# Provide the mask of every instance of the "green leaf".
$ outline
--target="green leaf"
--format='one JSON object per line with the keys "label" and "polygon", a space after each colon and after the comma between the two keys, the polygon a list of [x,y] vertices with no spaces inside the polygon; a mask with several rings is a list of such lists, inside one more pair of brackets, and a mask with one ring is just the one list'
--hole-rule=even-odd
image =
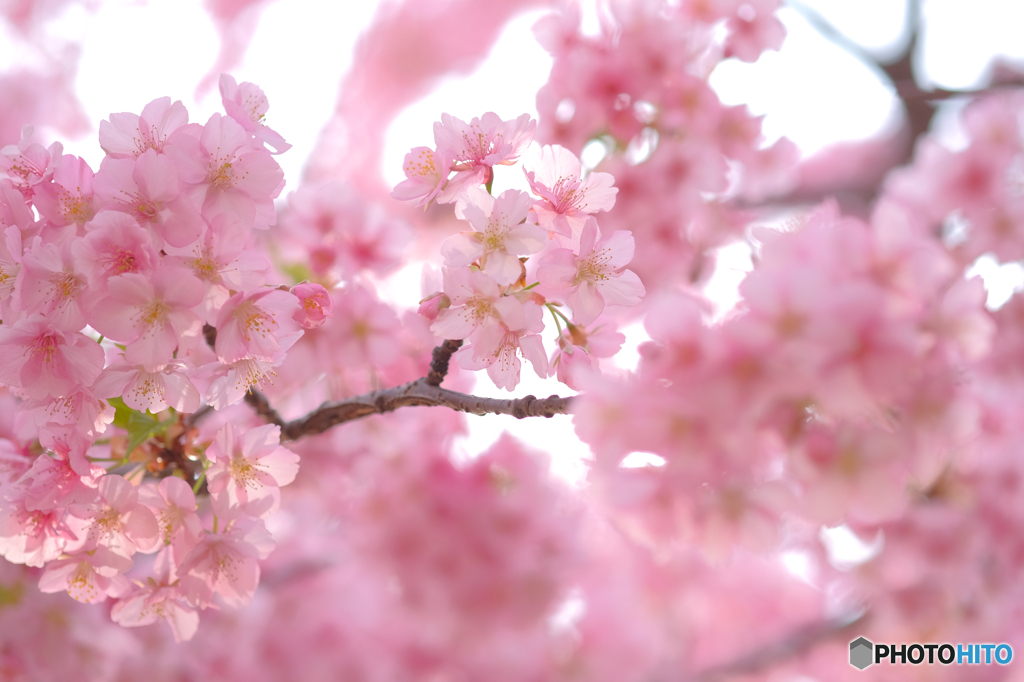
{"label": "green leaf", "polygon": [[165,430],[167,425],[161,422],[156,418],[150,414],[132,410],[128,422],[127,429],[129,438],[129,442],[126,455],[130,455],[134,450],[137,447],[159,431]]}
{"label": "green leaf", "polygon": [[126,406],[121,397],[117,397],[108,399],[108,403],[116,409],[113,425],[123,429],[128,429],[129,420],[131,414],[134,410]]}
{"label": "green leaf", "polygon": [[298,283],[307,280],[312,280],[314,275],[310,269],[304,263],[292,263],[281,266],[281,269],[293,279],[294,283]]}

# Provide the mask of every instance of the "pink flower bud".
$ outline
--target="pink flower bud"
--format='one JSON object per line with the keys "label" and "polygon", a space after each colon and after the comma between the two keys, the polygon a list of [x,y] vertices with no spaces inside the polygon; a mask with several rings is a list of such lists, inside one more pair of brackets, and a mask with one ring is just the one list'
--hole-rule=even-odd
{"label": "pink flower bud", "polygon": [[420,304],[417,310],[418,314],[432,321],[436,319],[440,310],[450,307],[451,303],[447,295],[442,292],[435,292],[420,301]]}
{"label": "pink flower bud", "polygon": [[333,317],[334,302],[325,288],[319,284],[304,282],[293,287],[291,291],[299,300],[302,307],[294,313],[293,319],[306,329],[318,328],[327,318]]}

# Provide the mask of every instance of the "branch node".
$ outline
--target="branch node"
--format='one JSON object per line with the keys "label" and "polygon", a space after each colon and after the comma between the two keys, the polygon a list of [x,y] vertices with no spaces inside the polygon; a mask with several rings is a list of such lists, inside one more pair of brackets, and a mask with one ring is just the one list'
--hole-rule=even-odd
{"label": "branch node", "polygon": [[463,340],[445,340],[442,344],[433,349],[432,354],[432,359],[429,372],[426,378],[427,385],[434,386],[440,386],[449,369],[449,364],[452,354],[460,348],[463,344]]}

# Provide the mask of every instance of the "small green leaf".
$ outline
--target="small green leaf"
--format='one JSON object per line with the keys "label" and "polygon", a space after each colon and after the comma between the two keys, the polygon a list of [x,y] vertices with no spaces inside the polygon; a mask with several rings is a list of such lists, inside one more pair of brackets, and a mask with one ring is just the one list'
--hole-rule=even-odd
{"label": "small green leaf", "polygon": [[292,278],[295,283],[298,283],[307,280],[311,280],[314,276],[311,270],[304,263],[291,263],[282,266],[282,270]]}
{"label": "small green leaf", "polygon": [[133,410],[126,405],[120,397],[116,397],[108,399],[108,403],[115,408],[115,417],[113,423],[114,426],[124,429],[128,429],[129,419]]}
{"label": "small green leaf", "polygon": [[165,430],[167,427],[156,418],[149,414],[133,410],[129,417],[127,429],[129,438],[129,442],[126,455],[130,455],[134,450],[137,447],[159,431]]}
{"label": "small green leaf", "polygon": [[21,601],[24,591],[24,586],[20,583],[6,584],[0,583],[0,608],[8,606],[17,606]]}

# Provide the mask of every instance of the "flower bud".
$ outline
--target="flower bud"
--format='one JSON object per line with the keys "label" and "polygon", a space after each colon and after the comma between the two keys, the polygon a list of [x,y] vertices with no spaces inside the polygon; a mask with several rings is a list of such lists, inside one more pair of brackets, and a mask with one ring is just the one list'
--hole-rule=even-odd
{"label": "flower bud", "polygon": [[299,300],[302,306],[293,316],[294,320],[307,330],[318,327],[328,318],[333,317],[334,302],[326,289],[319,284],[304,282],[293,287],[291,291]]}
{"label": "flower bud", "polygon": [[436,319],[441,309],[448,308],[451,304],[450,300],[447,295],[442,292],[435,292],[420,301],[420,304],[417,310],[418,314],[432,321]]}

